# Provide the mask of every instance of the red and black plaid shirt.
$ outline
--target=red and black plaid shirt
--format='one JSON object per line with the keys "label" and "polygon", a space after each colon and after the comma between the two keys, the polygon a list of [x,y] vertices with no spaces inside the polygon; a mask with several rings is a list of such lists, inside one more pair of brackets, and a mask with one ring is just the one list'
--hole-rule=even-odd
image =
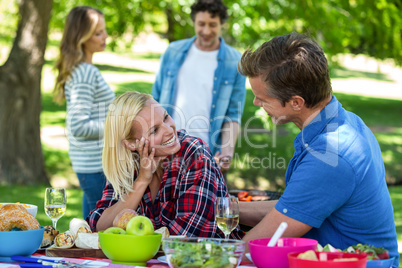
{"label": "red and black plaid shirt", "polygon": [[[151,201],[151,194],[148,187],[145,192],[137,209],[137,212],[150,218],[154,225],[155,229],[165,226],[168,228],[171,235],[185,235],[189,237],[216,237],[223,238],[224,234],[217,227],[214,215],[214,204],[217,197],[228,196],[228,192],[225,181],[207,145],[200,139],[190,136],[184,131],[178,131],[178,137],[182,148],[173,156],[165,160],[165,168],[160,187],[154,202]],[[115,204],[118,200],[113,198],[114,192],[112,185],[108,183],[104,189],[102,199],[97,202],[97,208],[91,212],[87,220],[92,230],[95,230],[96,225],[104,210],[109,207]],[[237,228],[231,233],[231,238],[236,239],[240,239],[244,236],[244,232]]]}

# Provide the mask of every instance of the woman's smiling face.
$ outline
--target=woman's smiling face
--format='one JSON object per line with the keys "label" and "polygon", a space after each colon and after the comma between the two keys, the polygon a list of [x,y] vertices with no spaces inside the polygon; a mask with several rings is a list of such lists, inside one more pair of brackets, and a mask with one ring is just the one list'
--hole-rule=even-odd
{"label": "woman's smiling face", "polygon": [[180,150],[180,144],[178,139],[174,120],[168,115],[166,111],[159,103],[152,99],[147,101],[145,106],[138,114],[134,120],[133,127],[134,138],[139,140],[143,137],[149,141],[149,152],[151,152],[151,148],[155,148],[155,157],[166,157],[176,153]]}

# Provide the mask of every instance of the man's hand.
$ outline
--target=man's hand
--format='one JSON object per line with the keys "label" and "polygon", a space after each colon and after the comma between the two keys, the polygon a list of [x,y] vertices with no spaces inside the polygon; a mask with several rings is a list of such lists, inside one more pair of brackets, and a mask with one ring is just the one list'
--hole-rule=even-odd
{"label": "man's hand", "polygon": [[214,158],[216,162],[222,171],[228,171],[230,167],[232,159],[232,156],[228,155],[224,155],[222,154],[218,151],[215,155]]}
{"label": "man's hand", "polygon": [[234,153],[234,149],[237,139],[239,129],[239,125],[237,122],[231,121],[229,122],[225,122],[222,127],[221,133],[222,137],[222,142],[221,153],[217,152],[214,157],[220,168],[221,168],[222,172],[228,171],[230,167]]}

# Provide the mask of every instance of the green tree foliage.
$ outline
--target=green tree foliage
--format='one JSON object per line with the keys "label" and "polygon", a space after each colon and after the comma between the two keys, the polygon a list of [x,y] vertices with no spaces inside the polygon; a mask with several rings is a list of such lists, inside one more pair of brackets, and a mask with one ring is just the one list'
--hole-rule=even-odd
{"label": "green tree foliage", "polygon": [[[256,48],[264,42],[277,35],[282,35],[294,31],[308,33],[319,41],[326,52],[330,56],[342,53],[366,54],[381,60],[392,57],[398,65],[402,65],[402,36],[401,29],[402,25],[401,0],[375,0],[371,1],[361,0],[270,0],[266,1],[258,0],[225,0],[230,16],[225,28],[224,35],[227,42],[239,48],[252,47]],[[188,37],[194,34],[189,16],[192,1],[176,0],[159,1],[159,8],[167,10],[168,6],[172,12],[171,26],[173,34],[169,36],[169,41]],[[170,13],[165,13],[168,19]]]}
{"label": "green tree foliage", "polygon": [[402,39],[401,31],[402,19],[400,10],[401,6],[400,0],[375,0],[371,1],[361,0],[273,0],[269,1],[251,0],[226,0],[230,13],[228,33],[233,39],[232,44],[242,47],[255,47],[277,35],[282,35],[294,31],[307,33],[317,39],[329,55],[335,55],[339,53],[364,53],[379,59],[393,58],[398,65],[402,65]]}
{"label": "green tree foliage", "polygon": [[[152,19],[150,19],[149,14],[157,13],[160,9],[150,1],[134,0],[121,0],[117,1],[113,0],[99,0],[95,1],[91,0],[73,0],[69,1],[63,0],[53,0],[54,2],[53,15],[50,27],[55,31],[60,31],[63,29],[68,12],[75,6],[82,5],[86,5],[94,7],[102,11],[105,15],[106,26],[111,40],[109,45],[113,51],[116,47],[116,43],[119,38],[121,38],[124,33],[129,33],[131,37],[138,35],[143,30],[146,23],[152,24]],[[127,43],[131,43],[132,39],[126,41]]]}
{"label": "green tree foliage", "polygon": [[[224,30],[224,38],[230,44],[241,49],[248,47],[256,48],[264,42],[277,35],[281,35],[294,31],[308,33],[319,41],[329,56],[344,53],[366,54],[379,59],[393,58],[398,65],[402,65],[402,37],[401,31],[402,23],[401,0],[395,0],[241,0],[225,0],[230,16]],[[112,48],[116,47],[116,43],[126,32],[131,39],[124,38],[128,42],[147,26],[171,41],[189,37],[195,34],[190,17],[190,8],[192,0],[96,0],[54,0],[53,14],[50,29],[54,31],[61,31],[67,14],[72,7],[78,5],[90,5],[102,10],[105,14]],[[0,25],[12,23],[7,20],[1,20]],[[10,0],[0,0],[0,2],[7,2]]]}

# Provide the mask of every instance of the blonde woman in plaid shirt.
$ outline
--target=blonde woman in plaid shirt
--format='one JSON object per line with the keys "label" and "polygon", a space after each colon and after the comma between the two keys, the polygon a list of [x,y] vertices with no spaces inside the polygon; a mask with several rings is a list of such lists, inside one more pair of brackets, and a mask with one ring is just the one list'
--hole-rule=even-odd
{"label": "blonde woman in plaid shirt", "polygon": [[[103,166],[108,182],[103,194],[103,198],[97,203],[97,207],[87,219],[92,229],[96,231],[103,230],[111,226],[114,218],[122,209],[129,208],[135,210],[140,214],[149,217],[153,223],[156,229],[166,225],[171,235],[181,235],[201,237],[224,237],[223,233],[217,228],[214,215],[214,203],[217,197],[228,195],[227,187],[220,171],[208,147],[201,139],[189,136],[184,130],[177,132],[173,120],[162,107],[150,95],[136,92],[128,92],[118,97],[111,105],[105,124],[105,144],[103,154]],[[231,238],[240,239],[245,235],[238,227],[232,234]]]}

